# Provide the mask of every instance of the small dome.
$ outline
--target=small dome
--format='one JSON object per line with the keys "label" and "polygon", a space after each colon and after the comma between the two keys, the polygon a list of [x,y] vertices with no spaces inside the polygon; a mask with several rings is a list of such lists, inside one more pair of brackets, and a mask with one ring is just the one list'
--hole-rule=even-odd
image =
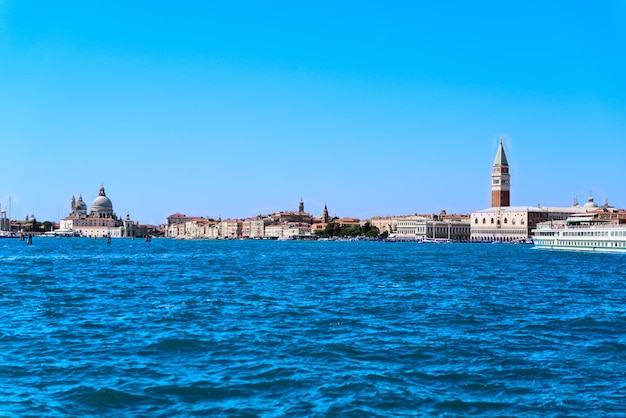
{"label": "small dome", "polygon": [[598,206],[594,201],[594,200],[593,196],[590,195],[586,203],[584,204],[584,208],[597,208]]}
{"label": "small dome", "polygon": [[75,205],[76,211],[85,211],[87,210],[87,206],[85,202],[83,200],[81,195]]}

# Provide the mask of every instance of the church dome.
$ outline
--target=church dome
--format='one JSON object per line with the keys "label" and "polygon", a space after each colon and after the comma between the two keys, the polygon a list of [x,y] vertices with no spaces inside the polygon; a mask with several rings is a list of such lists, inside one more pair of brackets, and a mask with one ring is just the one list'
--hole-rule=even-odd
{"label": "church dome", "polygon": [[76,211],[87,211],[87,206],[85,202],[83,200],[81,195],[76,203]]}
{"label": "church dome", "polygon": [[594,200],[593,196],[590,195],[586,203],[584,204],[584,208],[597,208],[598,206],[594,201]]}
{"label": "church dome", "polygon": [[100,189],[99,196],[95,198],[92,204],[91,210],[92,216],[108,217],[112,216],[113,212],[113,206],[111,200],[106,196],[104,187],[102,186]]}
{"label": "church dome", "polygon": [[95,211],[108,210],[112,209],[112,203],[110,199],[105,196],[99,196],[93,201],[92,206],[92,211]]}

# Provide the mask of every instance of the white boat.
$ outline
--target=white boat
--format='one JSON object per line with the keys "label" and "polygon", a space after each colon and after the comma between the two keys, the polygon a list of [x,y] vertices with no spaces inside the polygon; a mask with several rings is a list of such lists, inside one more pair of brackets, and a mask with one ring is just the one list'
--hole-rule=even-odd
{"label": "white boat", "polygon": [[41,235],[41,236],[46,237],[81,237],[81,234],[72,230],[65,230],[57,229],[59,230],[48,231]]}
{"label": "white boat", "polygon": [[563,221],[550,221],[539,223],[532,236],[532,240],[535,248],[543,249],[588,251],[626,253],[626,212],[593,212],[591,213],[579,214],[571,216]]}
{"label": "white boat", "polygon": [[425,238],[421,240],[421,242],[426,243],[446,244],[451,242],[452,241],[446,238]]}

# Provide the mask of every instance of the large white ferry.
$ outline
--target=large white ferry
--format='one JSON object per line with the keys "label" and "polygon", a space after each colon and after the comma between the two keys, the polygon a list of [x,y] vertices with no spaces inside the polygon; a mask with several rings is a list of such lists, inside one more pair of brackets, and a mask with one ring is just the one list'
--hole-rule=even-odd
{"label": "large white ferry", "polygon": [[542,249],[611,252],[626,253],[626,213],[622,211],[600,211],[574,215],[563,221],[550,221],[539,223],[532,238],[535,247]]}

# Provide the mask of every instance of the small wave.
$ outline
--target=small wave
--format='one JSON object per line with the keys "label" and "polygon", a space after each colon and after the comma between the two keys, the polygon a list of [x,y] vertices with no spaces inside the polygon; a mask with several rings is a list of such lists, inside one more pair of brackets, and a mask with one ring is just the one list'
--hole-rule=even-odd
{"label": "small wave", "polygon": [[474,401],[466,401],[458,399],[454,399],[452,400],[444,400],[437,403],[433,409],[435,414],[442,414],[447,413],[467,415],[477,415],[479,416],[493,413],[499,411],[505,410],[511,407],[512,403],[492,401],[484,401],[480,400]]}
{"label": "small wave", "polygon": [[84,386],[79,386],[63,393],[57,396],[58,400],[65,405],[62,412],[74,415],[78,412],[81,415],[96,412],[100,414],[104,411],[125,411],[132,410],[142,405],[147,405],[155,401],[151,398],[143,395],[137,395],[120,390],[106,387],[97,389],[92,387]]}
{"label": "small wave", "polygon": [[182,352],[186,353],[203,352],[206,348],[206,343],[198,339],[178,338],[168,338],[149,345],[143,350],[143,354],[153,354],[157,353],[164,354],[168,354]]}

